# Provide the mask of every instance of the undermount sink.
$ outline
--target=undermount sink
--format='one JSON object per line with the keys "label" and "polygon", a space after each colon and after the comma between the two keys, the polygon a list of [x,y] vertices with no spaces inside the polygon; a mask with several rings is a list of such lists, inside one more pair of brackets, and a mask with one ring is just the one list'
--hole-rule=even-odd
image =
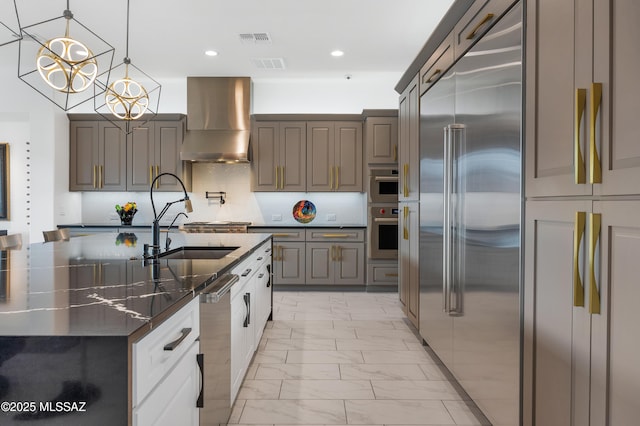
{"label": "undermount sink", "polygon": [[222,247],[198,246],[186,246],[184,247],[180,247],[158,255],[158,257],[166,259],[221,259],[240,247],[220,246]]}

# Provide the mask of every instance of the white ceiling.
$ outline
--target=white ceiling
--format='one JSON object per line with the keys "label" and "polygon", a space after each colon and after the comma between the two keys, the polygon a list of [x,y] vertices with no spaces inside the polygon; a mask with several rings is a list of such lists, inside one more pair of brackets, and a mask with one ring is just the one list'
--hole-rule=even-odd
{"label": "white ceiling", "polygon": [[[343,78],[349,74],[353,79],[365,78],[373,73],[402,73],[406,69],[454,0],[185,0],[179,1],[157,0],[130,0],[130,36],[129,55],[134,65],[156,79],[181,78],[188,76],[250,76],[255,79],[286,78]],[[116,48],[114,66],[124,59],[126,24],[126,0],[71,0],[70,7],[76,20],[89,28]],[[66,0],[16,0],[22,27],[62,15]],[[251,63],[251,58],[283,58],[286,70],[261,70]],[[17,42],[0,48],[0,63],[4,66],[17,66]],[[242,44],[239,33],[257,33],[268,32],[273,44]],[[335,48],[345,52],[344,57],[334,58],[329,54]],[[206,57],[203,52],[209,49],[219,51],[218,57]],[[5,22],[9,18],[1,15],[5,9],[0,9],[0,21]],[[62,19],[59,36],[64,32]],[[0,0],[6,4],[12,0]]]}

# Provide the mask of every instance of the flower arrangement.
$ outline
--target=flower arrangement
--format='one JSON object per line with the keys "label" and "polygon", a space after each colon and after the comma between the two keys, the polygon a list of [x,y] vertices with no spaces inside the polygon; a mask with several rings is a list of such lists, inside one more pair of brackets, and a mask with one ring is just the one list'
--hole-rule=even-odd
{"label": "flower arrangement", "polygon": [[122,225],[131,225],[134,216],[137,211],[137,204],[134,202],[128,202],[122,206],[118,204],[115,207],[116,211],[120,217]]}

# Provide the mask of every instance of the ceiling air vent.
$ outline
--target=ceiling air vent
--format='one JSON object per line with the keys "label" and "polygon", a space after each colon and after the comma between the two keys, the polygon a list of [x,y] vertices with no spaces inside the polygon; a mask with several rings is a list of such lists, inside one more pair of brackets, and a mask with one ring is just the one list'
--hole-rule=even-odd
{"label": "ceiling air vent", "polygon": [[269,33],[263,32],[258,33],[243,33],[239,34],[240,39],[243,44],[271,44],[272,42]]}
{"label": "ceiling air vent", "polygon": [[252,58],[251,61],[254,66],[259,69],[274,70],[283,70],[287,67],[285,67],[284,58]]}

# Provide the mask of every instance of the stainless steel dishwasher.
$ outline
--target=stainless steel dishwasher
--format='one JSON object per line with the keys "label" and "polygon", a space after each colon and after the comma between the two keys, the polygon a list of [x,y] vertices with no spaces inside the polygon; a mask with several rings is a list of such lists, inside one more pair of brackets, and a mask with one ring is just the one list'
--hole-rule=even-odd
{"label": "stainless steel dishwasher", "polygon": [[197,358],[202,374],[202,385],[197,405],[200,409],[200,425],[207,426],[222,424],[227,424],[231,410],[230,400],[231,388],[231,320],[230,287],[240,279],[238,275],[228,273],[221,276],[209,286],[210,291],[206,291],[200,297],[200,353]]}

